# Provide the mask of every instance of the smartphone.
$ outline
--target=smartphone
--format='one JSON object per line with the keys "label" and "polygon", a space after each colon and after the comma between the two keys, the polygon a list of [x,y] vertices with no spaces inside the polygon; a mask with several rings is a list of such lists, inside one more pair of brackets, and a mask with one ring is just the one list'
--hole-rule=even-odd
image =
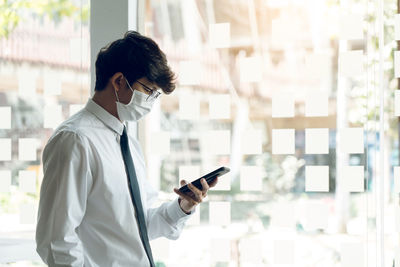
{"label": "smartphone", "polygon": [[[205,181],[209,184],[212,183],[215,178],[223,175],[229,172],[230,170],[229,168],[225,167],[221,167],[203,176],[192,182],[192,184],[198,188],[198,189],[202,190],[202,185],[200,181],[203,178],[207,180]],[[192,192],[187,186],[188,185],[185,185],[178,189],[183,193],[187,193]]]}

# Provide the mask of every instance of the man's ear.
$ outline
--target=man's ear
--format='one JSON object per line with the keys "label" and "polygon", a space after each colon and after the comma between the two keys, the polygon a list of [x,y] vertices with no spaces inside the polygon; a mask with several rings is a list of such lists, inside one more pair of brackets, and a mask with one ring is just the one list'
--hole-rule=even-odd
{"label": "man's ear", "polygon": [[113,90],[114,90],[118,91],[123,88],[125,81],[123,74],[120,72],[116,72],[110,79],[111,84],[113,88]]}

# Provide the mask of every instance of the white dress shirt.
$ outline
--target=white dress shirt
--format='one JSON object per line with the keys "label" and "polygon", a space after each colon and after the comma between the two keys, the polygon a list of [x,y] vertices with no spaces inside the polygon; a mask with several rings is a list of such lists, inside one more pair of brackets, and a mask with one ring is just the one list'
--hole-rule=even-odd
{"label": "white dress shirt", "polygon": [[[119,140],[125,125],[89,98],[86,107],[60,125],[49,140],[43,152],[43,166],[44,176],[41,188],[36,235],[37,251],[43,260],[50,266],[83,266],[87,267],[102,266],[149,266],[149,262],[140,238],[134,207],[130,195],[127,176],[121,152]],[[146,178],[145,163],[138,141],[130,136],[130,148],[138,180],[147,227],[150,240],[163,236],[172,239],[177,239],[190,216],[183,212],[178,203],[178,197],[173,201],[164,203],[157,208],[150,208],[156,199],[158,192],[153,189]]]}

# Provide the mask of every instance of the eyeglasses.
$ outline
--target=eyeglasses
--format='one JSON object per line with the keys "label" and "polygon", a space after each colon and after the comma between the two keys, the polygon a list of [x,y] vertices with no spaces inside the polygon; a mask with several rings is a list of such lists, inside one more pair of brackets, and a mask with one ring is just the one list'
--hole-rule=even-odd
{"label": "eyeglasses", "polygon": [[145,90],[149,93],[151,94],[147,97],[146,101],[148,101],[150,99],[157,99],[161,94],[162,93],[157,90],[153,89],[152,89],[147,86],[138,80],[137,81],[138,83],[142,85]]}

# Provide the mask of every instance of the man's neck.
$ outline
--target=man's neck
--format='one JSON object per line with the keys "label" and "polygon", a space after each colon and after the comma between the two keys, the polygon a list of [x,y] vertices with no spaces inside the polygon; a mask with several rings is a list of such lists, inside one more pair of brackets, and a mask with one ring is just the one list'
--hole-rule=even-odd
{"label": "man's neck", "polygon": [[107,92],[111,90],[107,90],[105,89],[101,91],[95,91],[95,93],[92,98],[93,101],[99,105],[108,112],[112,115],[118,119],[119,119],[119,117],[117,111],[115,100],[115,96],[110,94],[111,93]]}

